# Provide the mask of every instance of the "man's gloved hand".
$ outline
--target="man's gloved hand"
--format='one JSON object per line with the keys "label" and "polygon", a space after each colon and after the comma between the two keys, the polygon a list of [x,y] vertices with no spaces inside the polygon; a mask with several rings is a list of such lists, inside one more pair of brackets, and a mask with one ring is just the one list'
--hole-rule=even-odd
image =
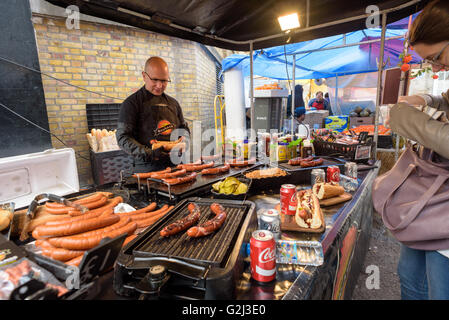
{"label": "man's gloved hand", "polygon": [[152,159],[156,161],[165,161],[170,159],[170,155],[169,152],[165,151],[164,148],[160,148],[152,150]]}

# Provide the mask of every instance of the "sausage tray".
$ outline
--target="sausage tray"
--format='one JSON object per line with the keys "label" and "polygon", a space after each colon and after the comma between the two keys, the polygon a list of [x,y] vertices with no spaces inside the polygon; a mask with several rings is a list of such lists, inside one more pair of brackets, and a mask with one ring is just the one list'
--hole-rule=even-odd
{"label": "sausage tray", "polygon": [[[170,279],[154,292],[158,297],[163,297],[187,299],[230,299],[235,296],[236,282],[244,267],[245,250],[243,250],[249,242],[252,231],[257,230],[257,217],[255,213],[255,204],[250,201],[242,201],[218,199],[193,198],[185,199],[178,203],[172,211],[142,233],[135,239],[122,251],[117,260],[114,272],[114,289],[117,294],[127,296],[134,296],[142,294],[142,288],[147,285],[148,275],[154,267],[164,266]],[[188,214],[187,205],[192,202],[196,203],[200,208],[202,214],[198,224],[213,218],[209,208],[212,203],[219,203],[224,207],[227,213],[226,221],[219,230],[208,236],[193,239],[188,237],[184,231],[167,238],[162,238],[159,234],[161,229]]]}
{"label": "sausage tray", "polygon": [[[245,167],[231,167],[229,172],[215,175],[202,175],[198,172],[195,181],[177,185],[170,186],[156,179],[147,179],[146,182],[147,190],[149,194],[157,197],[159,196],[166,197],[171,201],[177,202],[181,200],[189,197],[208,194],[211,189],[211,185],[216,182],[220,181],[230,176],[235,176],[258,167],[262,165],[261,161]],[[222,165],[217,165],[214,167],[221,166]]]}
{"label": "sausage tray", "polygon": [[327,167],[332,166],[338,166],[343,174],[345,160],[334,157],[324,156],[315,156],[313,160],[318,160],[316,159],[323,158],[323,164],[318,166],[304,168],[299,166],[293,166],[288,164],[288,162],[282,163],[278,163],[278,167],[286,171],[292,175],[292,179],[294,184],[310,184],[311,182],[310,174],[313,169],[323,169],[326,174]]}

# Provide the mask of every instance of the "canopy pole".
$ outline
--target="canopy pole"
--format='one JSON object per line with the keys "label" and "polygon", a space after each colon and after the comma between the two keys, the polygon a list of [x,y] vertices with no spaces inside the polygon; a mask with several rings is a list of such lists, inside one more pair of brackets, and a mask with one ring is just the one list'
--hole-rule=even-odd
{"label": "canopy pole", "polygon": [[[398,97],[404,94],[406,72],[402,71],[401,70],[401,75],[399,89]],[[412,21],[412,16],[410,16],[409,19],[407,36],[405,37],[404,46],[404,50],[406,56],[408,53],[409,44],[408,39],[408,33],[410,29]],[[395,155],[395,161],[397,161],[399,152],[400,136],[397,132],[396,134]]]}
{"label": "canopy pole", "polygon": [[296,60],[296,56],[297,55],[293,54],[292,71],[292,95],[291,114],[291,133],[293,138],[294,132],[294,118],[295,100],[295,78]]}
{"label": "canopy pole", "polygon": [[252,143],[255,141],[254,131],[255,125],[255,120],[254,99],[254,93],[253,72],[253,42],[250,42],[250,90],[249,94],[250,98],[250,102],[251,124],[250,137],[248,137]]}
{"label": "canopy pole", "polygon": [[338,74],[336,74],[336,81],[335,98],[335,109],[338,113],[338,110],[342,111],[339,109],[338,102],[338,89],[339,85],[338,80]]}
{"label": "canopy pole", "polygon": [[378,76],[377,86],[376,101],[375,119],[374,132],[374,160],[377,160],[377,154],[378,132],[379,118],[380,108],[382,96],[382,82],[384,54],[385,40],[386,29],[387,17],[387,13],[383,13],[382,18],[382,24],[381,43],[379,55]]}

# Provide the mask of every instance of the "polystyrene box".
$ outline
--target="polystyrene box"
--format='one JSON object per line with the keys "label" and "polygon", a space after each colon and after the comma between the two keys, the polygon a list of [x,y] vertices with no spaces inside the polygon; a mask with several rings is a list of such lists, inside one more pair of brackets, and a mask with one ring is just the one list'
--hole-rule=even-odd
{"label": "polystyrene box", "polygon": [[275,89],[271,90],[254,90],[254,97],[257,98],[262,98],[281,97],[288,97],[289,95],[288,90],[286,89]]}
{"label": "polystyrene box", "polygon": [[4,158],[0,158],[0,203],[14,201],[16,209],[27,207],[36,196],[43,193],[50,193],[62,196],[73,193],[79,192],[79,182],[75,154],[73,148],[65,148],[61,149],[52,149],[41,152]]}

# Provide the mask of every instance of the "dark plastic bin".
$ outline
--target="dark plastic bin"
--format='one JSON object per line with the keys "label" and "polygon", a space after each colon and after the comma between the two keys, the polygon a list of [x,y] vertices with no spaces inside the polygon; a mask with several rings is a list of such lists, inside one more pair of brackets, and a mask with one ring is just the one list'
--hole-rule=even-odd
{"label": "dark plastic bin", "polygon": [[96,185],[101,185],[106,184],[112,182],[116,182],[120,181],[120,172],[123,170],[129,173],[132,171],[133,160],[132,157],[122,150],[109,151],[105,152],[94,152],[90,149],[90,154],[92,170],[94,181]]}
{"label": "dark plastic bin", "polygon": [[93,128],[98,129],[102,129],[113,130],[117,128],[117,122],[121,104],[86,104],[86,114],[89,132]]}
{"label": "dark plastic bin", "polygon": [[[122,150],[118,150],[102,152],[94,152],[90,150],[91,165],[93,178],[96,185],[102,185],[113,182],[118,182],[120,179],[120,172],[123,170],[128,172],[132,171],[132,167],[133,161],[132,157]],[[121,104],[86,104],[86,113],[89,131],[94,128],[99,129],[115,130],[117,126],[118,117]]]}

